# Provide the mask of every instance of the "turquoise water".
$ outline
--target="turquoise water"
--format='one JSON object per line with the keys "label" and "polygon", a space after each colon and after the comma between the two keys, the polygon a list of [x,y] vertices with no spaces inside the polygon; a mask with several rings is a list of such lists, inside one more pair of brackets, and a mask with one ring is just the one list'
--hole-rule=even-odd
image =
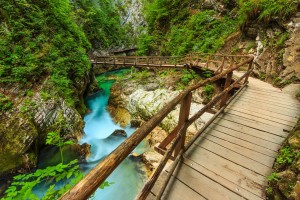
{"label": "turquoise water", "polygon": [[[86,104],[90,111],[91,112],[84,117],[85,125],[84,130],[85,134],[80,143],[87,143],[91,145],[91,154],[86,164],[81,164],[81,167],[86,173],[94,167],[120,144],[125,140],[125,137],[119,136],[112,136],[111,134],[117,129],[124,129],[129,137],[136,129],[128,127],[124,128],[114,122],[106,109],[110,93],[110,88],[114,81],[110,80],[105,80],[106,77],[112,74],[111,72],[97,77],[99,85],[102,89],[101,91],[91,96],[86,99]],[[133,200],[143,185],[147,177],[144,171],[145,166],[138,160],[132,157],[127,157],[122,163],[108,178],[107,181],[115,183],[104,189],[98,189],[91,198],[97,200]],[[144,142],[136,148],[135,152],[143,152],[147,147],[146,143]],[[114,73],[124,73],[119,71]]]}

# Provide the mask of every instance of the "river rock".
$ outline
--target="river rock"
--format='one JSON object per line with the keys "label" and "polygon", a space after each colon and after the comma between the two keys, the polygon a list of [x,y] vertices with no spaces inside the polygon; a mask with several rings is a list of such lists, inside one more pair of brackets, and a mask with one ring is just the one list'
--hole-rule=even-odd
{"label": "river rock", "polygon": [[74,151],[77,155],[80,162],[84,161],[85,160],[90,156],[91,152],[90,149],[91,151],[91,145],[90,145],[86,143],[82,143],[84,144],[79,145],[81,144],[74,144],[70,146],[70,150]]}
{"label": "river rock", "polygon": [[142,120],[136,119],[132,119],[130,122],[131,127],[133,128],[137,128],[141,126],[143,122]]}
{"label": "river rock", "polygon": [[124,130],[118,129],[116,130],[112,133],[112,135],[119,136],[127,137],[127,134]]}
{"label": "river rock", "polygon": [[124,128],[130,123],[131,117],[131,116],[127,109],[123,108],[123,107],[108,105],[107,108],[108,111],[111,115],[115,123],[120,124],[121,127]]}
{"label": "river rock", "polygon": [[146,138],[148,142],[151,147],[155,146],[158,143],[160,143],[167,137],[168,133],[160,127],[156,127],[150,132],[152,133],[148,134],[147,138]]}
{"label": "river rock", "polygon": [[[136,118],[140,118],[146,121],[156,114],[165,105],[178,95],[180,91],[173,91],[165,89],[158,89],[154,91],[145,91],[140,89],[131,94],[128,98],[128,109],[131,114]],[[172,131],[176,127],[180,110],[180,105],[175,107],[175,108],[162,122],[160,126],[167,131]],[[204,122],[208,121],[212,116],[212,114],[206,113],[188,128],[188,132],[194,133],[198,130],[203,126]],[[204,105],[192,102],[194,103],[191,104],[190,115],[191,116],[198,112]]]}

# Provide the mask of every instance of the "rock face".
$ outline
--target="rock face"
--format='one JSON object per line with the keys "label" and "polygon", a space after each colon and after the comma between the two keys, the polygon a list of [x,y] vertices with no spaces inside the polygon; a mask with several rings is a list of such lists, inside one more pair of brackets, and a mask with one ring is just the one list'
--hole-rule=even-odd
{"label": "rock face", "polygon": [[282,77],[288,79],[285,77],[292,77],[294,76],[300,79],[300,36],[299,38],[300,32],[300,12],[298,13],[297,13],[296,17],[292,19],[292,21],[289,25],[290,39],[286,42],[287,48],[286,46],[285,51],[283,57],[283,63],[285,67],[285,69],[282,74]]}
{"label": "rock face", "polygon": [[[0,92],[9,96],[13,101],[13,109],[0,113],[0,176],[4,175],[9,172],[13,173],[17,170],[22,169],[29,169],[36,166],[37,160],[37,155],[38,149],[44,147],[47,133],[53,131],[60,132],[61,136],[67,140],[71,139],[75,141],[79,140],[83,134],[83,128],[84,124],[81,116],[85,111],[85,107],[83,103],[83,95],[96,90],[94,74],[90,71],[82,80],[78,80],[74,89],[74,95],[75,101],[79,102],[76,108],[74,106],[68,105],[64,99],[60,97],[53,97],[44,91],[51,90],[47,84],[47,77],[39,83],[35,84],[30,84],[21,87],[17,84],[13,85],[0,85]],[[26,91],[31,91],[29,96]],[[91,89],[87,88],[92,85]]]}
{"label": "rock face", "polygon": [[44,133],[53,127],[58,125],[58,121],[62,121],[66,126],[63,127],[65,133],[67,133],[67,138],[72,138],[76,140],[80,139],[83,133],[82,131],[84,124],[80,115],[77,110],[67,105],[63,99],[56,100],[52,99],[45,101],[39,98],[37,98],[36,105],[37,109],[33,111],[34,115],[34,122],[37,126],[39,132]]}
{"label": "rock face", "polygon": [[282,87],[291,83],[295,83],[299,82],[300,76],[300,37],[299,39],[300,31],[300,13],[298,13],[291,21],[284,24],[278,19],[278,21],[273,21],[266,26],[262,23],[260,23],[255,20],[248,23],[241,27],[241,32],[232,34],[226,41],[225,44],[219,52],[226,54],[230,52],[233,54],[250,54],[254,55],[254,75],[264,81],[274,84],[275,86]]}
{"label": "rock face", "polygon": [[27,117],[21,113],[10,113],[8,114],[0,114],[0,176],[9,170],[16,169],[23,167],[28,168],[35,165],[36,157],[33,150],[32,146],[36,140],[38,136],[38,132],[33,122]]}
{"label": "rock face", "polygon": [[[179,94],[179,91],[173,91],[165,89],[159,89],[152,91],[146,91],[138,88],[135,92],[128,96],[127,102],[127,108],[134,118],[139,118],[144,120],[148,120],[158,112],[165,105]],[[179,114],[180,110],[180,106],[177,106],[162,122],[160,126],[165,130],[170,131],[174,129],[177,124]],[[208,121],[211,116],[210,114],[205,114],[188,128],[188,132],[195,133],[203,125],[205,121]],[[204,106],[202,104],[192,103],[190,116],[194,114]]]}

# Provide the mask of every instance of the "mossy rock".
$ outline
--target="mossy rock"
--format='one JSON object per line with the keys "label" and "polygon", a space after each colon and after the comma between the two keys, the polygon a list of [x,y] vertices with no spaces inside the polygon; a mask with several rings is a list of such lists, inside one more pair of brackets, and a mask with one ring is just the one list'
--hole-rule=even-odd
{"label": "mossy rock", "polygon": [[34,142],[38,136],[37,130],[35,126],[31,120],[27,115],[20,113],[16,113],[18,114],[8,116],[0,115],[0,161],[1,159],[0,166],[0,171],[1,173],[21,167],[25,167],[23,165],[31,162],[31,160],[35,160],[35,156],[27,154]]}

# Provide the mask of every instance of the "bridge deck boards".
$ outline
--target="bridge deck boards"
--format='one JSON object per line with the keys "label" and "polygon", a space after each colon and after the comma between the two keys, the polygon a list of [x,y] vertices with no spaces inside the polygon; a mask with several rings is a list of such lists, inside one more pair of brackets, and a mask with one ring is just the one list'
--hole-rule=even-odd
{"label": "bridge deck boards", "polygon": [[[176,169],[165,191],[162,199],[211,199],[215,200],[224,199],[265,199],[265,191],[267,183],[266,177],[272,172],[272,166],[280,146],[297,121],[297,116],[300,112],[300,106],[299,102],[289,95],[283,94],[280,90],[258,80],[250,78],[250,83],[229,105],[225,110],[206,130],[185,153],[182,163]],[[160,188],[159,184],[152,191],[151,196],[154,200]],[[168,172],[164,170],[164,175],[159,179],[162,179]]]}

